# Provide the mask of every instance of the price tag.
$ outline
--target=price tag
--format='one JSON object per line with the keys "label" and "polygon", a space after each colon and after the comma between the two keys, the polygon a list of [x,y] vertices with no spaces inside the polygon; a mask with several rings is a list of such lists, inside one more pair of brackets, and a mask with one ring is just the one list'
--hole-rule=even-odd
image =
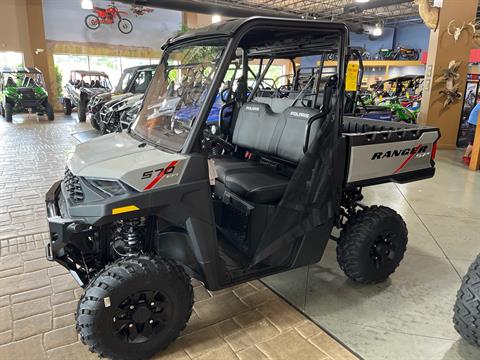
{"label": "price tag", "polygon": [[359,64],[349,62],[347,66],[346,76],[345,87],[345,91],[356,91],[357,89],[357,83],[359,68]]}

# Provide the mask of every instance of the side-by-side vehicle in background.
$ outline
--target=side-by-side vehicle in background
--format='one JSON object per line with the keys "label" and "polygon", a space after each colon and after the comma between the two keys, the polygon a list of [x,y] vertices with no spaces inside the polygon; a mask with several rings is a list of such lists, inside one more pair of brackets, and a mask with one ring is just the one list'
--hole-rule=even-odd
{"label": "side-by-side vehicle in background", "polygon": [[54,111],[52,106],[49,102],[48,96],[43,75],[39,69],[30,67],[4,67],[0,69],[0,115],[4,117],[6,121],[11,122],[14,113],[31,112],[35,112],[39,115],[46,115],[49,120],[54,120]]}
{"label": "side-by-side vehicle in background", "polygon": [[[85,291],[79,303],[76,318],[80,338],[93,351],[103,356],[118,359],[144,359],[167,347],[185,326],[192,312],[193,294],[190,278],[198,279],[211,291],[320,261],[329,238],[337,242],[337,260],[347,277],[359,283],[372,284],[385,281],[399,266],[407,247],[407,227],[399,214],[384,206],[366,206],[362,204],[362,187],[389,182],[405,183],[433,177],[435,170],[434,159],[439,130],[432,127],[362,119],[344,115],[348,30],[344,24],[314,21],[255,17],[216,24],[171,38],[163,48],[163,55],[136,119],[128,131],[106,135],[78,145],[68,159],[64,178],[53,184],[46,196],[50,237],[46,257],[66,267]],[[334,72],[318,67],[303,87],[283,92],[282,97],[273,97],[260,86],[271,69],[311,56],[324,56],[336,53],[338,61]],[[215,132],[206,122],[219,94],[223,99]],[[238,64],[238,75],[232,76],[231,64]],[[338,238],[331,235],[334,226],[342,231]]]}
{"label": "side-by-side vehicle in background", "polygon": [[[111,91],[100,94],[92,98],[88,106],[88,116],[93,127],[100,131],[105,132],[105,124],[107,130],[117,128],[118,124],[118,116],[122,115],[116,111],[113,114],[110,110],[115,110],[120,104],[124,100],[128,97],[140,94],[144,94],[155,72],[157,65],[142,65],[125,69],[122,74],[115,88]],[[109,109],[104,109],[103,117],[101,111],[103,106],[109,101],[113,101],[109,105]],[[111,100],[119,100],[117,102]]]}
{"label": "side-by-side vehicle in background", "polygon": [[70,115],[73,108],[77,108],[79,121],[84,123],[86,120],[87,107],[90,100],[95,96],[101,93],[109,92],[112,88],[110,81],[106,73],[99,71],[77,70],[72,70],[70,74],[70,78],[64,87],[64,95],[63,99],[64,111],[65,115]]}

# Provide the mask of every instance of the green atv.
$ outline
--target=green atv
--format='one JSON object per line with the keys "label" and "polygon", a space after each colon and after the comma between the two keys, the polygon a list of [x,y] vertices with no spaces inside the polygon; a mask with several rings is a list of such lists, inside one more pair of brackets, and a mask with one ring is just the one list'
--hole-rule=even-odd
{"label": "green atv", "polygon": [[35,112],[40,116],[46,114],[49,120],[54,120],[54,111],[52,106],[48,101],[48,94],[45,88],[45,84],[42,72],[38,68],[22,67],[4,67],[0,69],[0,113],[8,122],[12,121],[13,113],[31,112]]}

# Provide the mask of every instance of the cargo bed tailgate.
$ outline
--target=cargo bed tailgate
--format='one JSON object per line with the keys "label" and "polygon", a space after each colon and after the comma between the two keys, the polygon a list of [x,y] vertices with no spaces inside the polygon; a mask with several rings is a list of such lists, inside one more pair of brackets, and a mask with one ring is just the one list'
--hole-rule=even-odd
{"label": "cargo bed tailgate", "polygon": [[402,183],[433,177],[435,170],[434,158],[436,147],[436,143],[440,137],[440,131],[436,128],[382,121],[360,119],[356,120],[350,119],[350,126],[353,120],[357,124],[366,122],[369,126],[365,132],[352,132],[344,133],[347,139],[348,160],[346,182],[347,187],[371,185],[390,181]]}

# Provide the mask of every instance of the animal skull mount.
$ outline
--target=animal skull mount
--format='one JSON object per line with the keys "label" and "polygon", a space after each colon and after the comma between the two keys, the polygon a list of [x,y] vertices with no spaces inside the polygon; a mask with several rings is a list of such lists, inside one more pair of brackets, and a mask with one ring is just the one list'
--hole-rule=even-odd
{"label": "animal skull mount", "polygon": [[469,29],[465,27],[465,22],[462,23],[464,24],[460,27],[452,27],[452,26],[455,21],[456,20],[451,20],[448,25],[447,30],[448,34],[452,36],[454,36],[453,37],[456,43],[458,41],[463,31],[463,30],[467,30]]}
{"label": "animal skull mount", "polygon": [[439,20],[440,8],[432,6],[428,0],[415,0],[415,2],[418,6],[420,16],[424,22],[427,27],[434,31],[437,29]]}
{"label": "animal skull mount", "polygon": [[435,81],[435,83],[445,83],[445,88],[439,92],[445,97],[443,105],[444,108],[457,101],[463,96],[459,89],[459,81],[460,75],[458,71],[461,63],[454,60],[451,60],[449,64],[447,69],[444,70],[442,74]]}

